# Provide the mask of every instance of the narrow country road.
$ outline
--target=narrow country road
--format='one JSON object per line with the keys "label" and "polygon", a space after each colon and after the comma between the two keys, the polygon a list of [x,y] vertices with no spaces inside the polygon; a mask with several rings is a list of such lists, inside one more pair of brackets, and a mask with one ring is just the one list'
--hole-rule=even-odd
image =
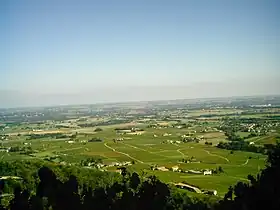
{"label": "narrow country road", "polygon": [[149,151],[142,148],[141,148],[128,144],[122,142],[121,144],[128,146],[132,148],[147,152],[151,154],[153,154],[164,158],[168,158],[165,156],[161,155],[154,152]]}
{"label": "narrow country road", "polygon": [[128,146],[135,149],[142,150],[142,151],[149,152],[149,153],[151,152],[142,148],[137,147],[132,145],[121,142],[121,144]]}
{"label": "narrow country road", "polygon": [[222,156],[216,154],[212,154],[212,153],[204,149],[203,150],[209,154],[211,156],[215,156],[225,160],[228,162],[230,162],[229,159]]}
{"label": "narrow country road", "polygon": [[178,149],[178,150],[175,150],[182,155],[184,158],[185,156],[185,154],[184,153],[180,151],[182,149]]}
{"label": "narrow country road", "polygon": [[0,176],[0,180],[6,180],[11,179],[18,180],[22,180],[22,178],[17,176]]}
{"label": "narrow country road", "polygon": [[249,159],[248,159],[245,161],[246,162],[241,165],[247,165],[249,161]]}
{"label": "narrow country road", "polygon": [[2,162],[3,157],[4,159],[5,154],[3,154],[0,159]]}
{"label": "narrow country road", "polygon": [[126,153],[120,152],[113,148],[107,145],[107,143],[104,143],[104,146],[111,150],[115,152],[126,156],[140,163],[144,164],[144,162],[133,157]]}
{"label": "narrow country road", "polygon": [[76,147],[74,148],[70,148],[62,150],[57,151],[59,152],[70,151],[72,150],[81,149],[84,147]]}
{"label": "narrow country road", "polygon": [[0,198],[7,197],[11,196],[11,197],[15,195],[13,194],[3,193],[5,194],[1,194],[0,197]]}
{"label": "narrow country road", "polygon": [[182,183],[171,183],[174,184],[176,186],[180,186],[187,187],[192,189],[197,193],[202,193],[201,189],[198,188],[188,184]]}

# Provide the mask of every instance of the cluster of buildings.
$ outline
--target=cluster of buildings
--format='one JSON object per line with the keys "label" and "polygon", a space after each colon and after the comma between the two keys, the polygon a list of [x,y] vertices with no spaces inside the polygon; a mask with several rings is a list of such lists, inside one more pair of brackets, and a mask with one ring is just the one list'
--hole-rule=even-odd
{"label": "cluster of buildings", "polygon": [[6,135],[2,135],[4,136],[0,136],[1,137],[0,140],[5,141],[3,140],[8,140],[8,136]]}
{"label": "cluster of buildings", "polygon": [[219,130],[217,128],[213,127],[206,127],[206,128],[201,131],[201,132],[206,133],[216,132]]}
{"label": "cluster of buildings", "polygon": [[198,136],[186,135],[182,135],[181,138],[182,141],[185,142],[198,142],[202,140],[204,140],[204,136]]}
{"label": "cluster of buildings", "polygon": [[161,166],[157,167],[152,167],[152,170],[167,171],[177,172],[182,173],[188,173],[202,175],[202,174],[205,175],[212,175],[212,170],[207,169],[199,171],[195,170],[187,170],[183,171],[185,170],[179,168],[179,166],[174,166],[170,168],[169,169],[164,166]]}
{"label": "cluster of buildings", "polygon": [[113,140],[114,142],[123,141],[125,139],[123,138],[114,138]]}
{"label": "cluster of buildings", "polygon": [[114,166],[116,167],[129,166],[133,164],[129,161],[124,161],[126,162],[113,162],[107,165],[105,164],[101,164],[103,163],[96,164],[96,167],[99,169],[109,167],[114,167]]}
{"label": "cluster of buildings", "polygon": [[182,142],[177,140],[175,140],[177,141],[173,140],[167,140],[166,142],[169,144],[180,144]]}
{"label": "cluster of buildings", "polygon": [[142,135],[142,134],[144,130],[140,128],[134,127],[131,128],[117,129],[116,128],[116,132],[121,135],[127,134],[134,135]]}
{"label": "cluster of buildings", "polygon": [[12,147],[1,147],[0,150],[0,152],[9,152],[11,148]]}
{"label": "cluster of buildings", "polygon": [[173,135],[169,133],[164,133],[163,135],[164,137]]}
{"label": "cluster of buildings", "polygon": [[217,194],[217,190],[202,190],[197,187],[184,183],[175,183],[175,185],[177,188],[189,190],[189,191],[194,192],[201,194],[214,195],[216,196]]}

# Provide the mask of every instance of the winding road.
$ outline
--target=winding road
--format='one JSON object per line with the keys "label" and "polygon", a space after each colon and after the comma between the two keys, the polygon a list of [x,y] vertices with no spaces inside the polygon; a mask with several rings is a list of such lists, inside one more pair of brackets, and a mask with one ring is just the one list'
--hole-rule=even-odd
{"label": "winding road", "polygon": [[203,151],[207,152],[210,156],[215,156],[225,160],[228,162],[230,162],[229,159],[222,156],[216,154],[212,154],[211,152],[204,149]]}
{"label": "winding road", "polygon": [[125,153],[118,151],[115,149],[107,145],[107,143],[104,143],[104,146],[111,150],[115,152],[126,156],[129,157],[129,158],[134,160],[140,163],[144,164],[144,162],[133,157],[126,153]]}
{"label": "winding road", "polygon": [[186,187],[192,189],[197,193],[202,193],[201,189],[198,188],[188,184],[182,183],[171,183],[178,187]]}
{"label": "winding road", "polygon": [[[182,150],[182,149],[178,149],[178,150],[176,150],[177,152],[180,153],[182,156],[185,157],[185,154],[179,150]],[[184,148],[183,148],[184,149]]]}
{"label": "winding road", "polygon": [[248,158],[245,162],[245,163],[242,164],[243,166],[248,164],[249,160]]}
{"label": "winding road", "polygon": [[151,153],[151,152],[142,148],[137,147],[132,145],[121,142],[121,144],[128,146],[132,148],[140,150]]}
{"label": "winding road", "polygon": [[161,155],[157,153],[146,150],[142,148],[141,148],[128,144],[122,142],[122,144],[123,144],[132,148],[147,152],[151,154],[159,156],[164,158],[168,158],[168,157]]}

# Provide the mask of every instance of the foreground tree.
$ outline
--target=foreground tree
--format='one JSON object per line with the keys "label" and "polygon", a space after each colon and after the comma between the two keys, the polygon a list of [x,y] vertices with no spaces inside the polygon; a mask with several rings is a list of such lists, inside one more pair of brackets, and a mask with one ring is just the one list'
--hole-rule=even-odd
{"label": "foreground tree", "polygon": [[236,184],[233,188],[231,187],[228,192],[220,203],[217,209],[228,209],[251,210],[268,209],[273,210],[280,209],[280,154],[280,144],[278,143],[275,147],[268,152],[267,167],[255,178],[251,175],[248,176],[250,183],[246,183],[240,182]]}

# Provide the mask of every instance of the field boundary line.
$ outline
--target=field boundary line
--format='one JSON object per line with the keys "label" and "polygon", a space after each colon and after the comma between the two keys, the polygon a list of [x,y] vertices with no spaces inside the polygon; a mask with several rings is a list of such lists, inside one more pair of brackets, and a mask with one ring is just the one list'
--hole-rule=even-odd
{"label": "field boundary line", "polygon": [[174,150],[161,150],[159,151],[151,152],[151,154],[156,154],[164,152],[174,152]]}
{"label": "field boundary line", "polygon": [[245,162],[245,163],[242,164],[242,166],[247,165],[249,161],[249,160],[248,158]]}
{"label": "field boundary line", "polygon": [[60,150],[58,152],[71,151],[71,150],[82,149],[84,147],[74,147],[76,148],[71,148]]}
{"label": "field boundary line", "polygon": [[184,158],[185,156],[185,154],[179,150],[181,150],[185,148],[180,148],[182,149],[175,150],[182,155]]}
{"label": "field boundary line", "polygon": [[107,143],[104,143],[104,146],[111,150],[115,152],[126,156],[129,157],[129,158],[134,160],[140,163],[144,164],[144,162],[133,157],[126,153],[125,153],[118,151],[115,149],[107,145]]}
{"label": "field boundary line", "polygon": [[230,162],[229,159],[220,155],[214,154],[207,150],[203,149],[203,151],[207,152],[210,156],[215,156],[223,159],[227,161],[228,162]]}
{"label": "field boundary line", "polygon": [[166,158],[168,158],[168,156],[161,155],[150,151],[146,150],[142,148],[140,148],[136,146],[128,144],[122,142],[122,144],[123,144],[132,148],[140,150],[151,154]]}
{"label": "field boundary line", "polygon": [[256,143],[256,142],[268,139],[274,136],[275,135],[271,135],[269,136],[262,136],[258,138],[254,141],[250,141],[255,143]]}

